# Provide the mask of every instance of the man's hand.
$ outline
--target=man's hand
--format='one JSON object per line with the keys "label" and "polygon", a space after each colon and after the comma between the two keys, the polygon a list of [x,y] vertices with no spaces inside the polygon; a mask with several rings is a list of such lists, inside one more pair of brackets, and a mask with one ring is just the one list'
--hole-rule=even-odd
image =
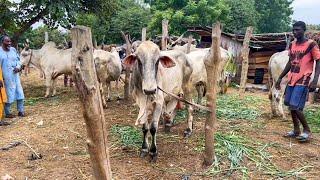
{"label": "man's hand", "polygon": [[282,79],[279,78],[276,82],[275,87],[278,91],[279,90],[281,89],[280,83],[281,84]]}
{"label": "man's hand", "polygon": [[18,68],[14,68],[13,72],[14,70],[14,73],[16,73],[20,72],[20,69]]}
{"label": "man's hand", "polygon": [[4,81],[0,80],[0,88],[3,88],[3,82]]}
{"label": "man's hand", "polygon": [[312,81],[309,86],[309,92],[314,92],[316,90],[317,86],[317,82]]}

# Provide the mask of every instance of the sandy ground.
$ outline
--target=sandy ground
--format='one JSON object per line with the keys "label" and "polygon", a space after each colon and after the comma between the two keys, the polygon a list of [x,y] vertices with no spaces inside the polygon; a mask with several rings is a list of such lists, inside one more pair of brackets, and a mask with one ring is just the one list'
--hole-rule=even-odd
{"label": "sandy ground", "polygon": [[[0,176],[7,174],[17,179],[93,179],[89,155],[86,148],[86,133],[84,121],[76,93],[73,88],[62,87],[63,79],[59,78],[58,96],[47,99],[42,98],[45,92],[44,82],[40,79],[37,71],[33,71],[28,77],[22,76],[23,85],[27,99],[26,104],[26,117],[10,119],[11,125],[4,127],[0,126],[0,147],[3,147],[15,141],[23,142],[23,144],[5,151],[0,150]],[[199,144],[199,137],[203,137],[204,118],[195,120],[194,133],[190,139],[183,138],[183,131],[187,125],[185,121],[173,126],[171,134],[164,134],[161,126],[158,138],[159,155],[157,164],[150,164],[147,158],[143,159],[139,158],[139,151],[135,149],[129,149],[123,148],[112,141],[113,137],[109,136],[110,144],[111,165],[114,179],[180,179],[189,174],[191,179],[210,179],[214,177],[200,175],[206,170],[202,168],[203,155],[193,149]],[[224,132],[230,131],[233,127],[237,127],[237,132],[249,138],[262,143],[274,143],[278,145],[267,148],[272,155],[272,161],[279,168],[286,170],[296,169],[306,166],[310,168],[298,175],[308,179],[317,179],[320,174],[320,149],[319,134],[314,134],[311,143],[300,144],[295,141],[283,138],[282,134],[291,128],[291,122],[275,118],[269,118],[270,108],[265,104],[262,117],[253,122],[243,121],[219,121],[219,131]],[[104,111],[108,130],[116,124],[134,125],[137,113],[134,107],[129,103],[112,101],[108,103],[109,107]],[[249,179],[277,179],[277,176],[266,175],[252,166],[248,174]],[[242,175],[237,172],[229,175],[223,173],[213,176],[217,179],[241,179]],[[27,160],[33,151],[25,145],[25,142],[44,157],[38,160]],[[254,94],[267,99],[267,93],[260,93]]]}

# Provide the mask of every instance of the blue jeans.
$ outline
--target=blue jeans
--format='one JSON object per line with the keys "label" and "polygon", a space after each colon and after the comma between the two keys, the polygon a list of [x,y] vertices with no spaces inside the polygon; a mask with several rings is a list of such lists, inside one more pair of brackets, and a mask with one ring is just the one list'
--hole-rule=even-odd
{"label": "blue jeans", "polygon": [[[17,100],[17,108],[18,112],[24,112],[24,100]],[[5,111],[5,115],[7,115],[11,114],[10,112],[10,108],[13,103],[5,103],[5,108],[4,106]]]}

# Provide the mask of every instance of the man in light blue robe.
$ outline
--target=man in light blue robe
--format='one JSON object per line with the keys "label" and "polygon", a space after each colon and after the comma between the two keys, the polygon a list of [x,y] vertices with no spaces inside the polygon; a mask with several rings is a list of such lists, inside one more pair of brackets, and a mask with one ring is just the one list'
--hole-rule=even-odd
{"label": "man in light blue robe", "polygon": [[22,116],[21,117],[25,116],[24,109],[24,95],[22,86],[20,80],[19,72],[21,71],[21,64],[19,56],[15,48],[11,46],[11,41],[10,37],[6,36],[3,36],[1,40],[2,45],[0,48],[0,64],[2,68],[3,74],[4,83],[7,95],[7,101],[5,104],[5,117],[8,118],[12,118],[15,116],[14,115],[10,113],[10,108],[12,104],[16,101],[17,102],[18,116]]}

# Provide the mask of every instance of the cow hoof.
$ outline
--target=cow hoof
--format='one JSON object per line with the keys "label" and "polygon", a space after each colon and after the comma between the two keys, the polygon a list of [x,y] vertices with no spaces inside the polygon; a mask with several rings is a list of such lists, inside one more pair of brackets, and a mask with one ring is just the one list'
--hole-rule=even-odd
{"label": "cow hoof", "polygon": [[157,152],[153,153],[150,153],[151,160],[149,161],[152,163],[156,163],[157,162],[158,154]]}
{"label": "cow hoof", "polygon": [[187,128],[184,132],[184,136],[185,138],[189,138],[192,134],[192,130],[191,132],[190,128]]}
{"label": "cow hoof", "polygon": [[111,98],[109,98],[108,97],[107,102],[111,102]]}
{"label": "cow hoof", "polygon": [[165,124],[164,129],[165,134],[166,133],[170,133],[171,131],[171,129],[172,125],[170,124]]}
{"label": "cow hoof", "polygon": [[51,97],[55,97],[55,95],[51,95]]}
{"label": "cow hoof", "polygon": [[119,101],[123,99],[123,97],[122,99],[119,95],[117,98],[117,101]]}
{"label": "cow hoof", "polygon": [[147,156],[148,154],[148,150],[141,150],[140,154],[140,158],[143,158]]}

